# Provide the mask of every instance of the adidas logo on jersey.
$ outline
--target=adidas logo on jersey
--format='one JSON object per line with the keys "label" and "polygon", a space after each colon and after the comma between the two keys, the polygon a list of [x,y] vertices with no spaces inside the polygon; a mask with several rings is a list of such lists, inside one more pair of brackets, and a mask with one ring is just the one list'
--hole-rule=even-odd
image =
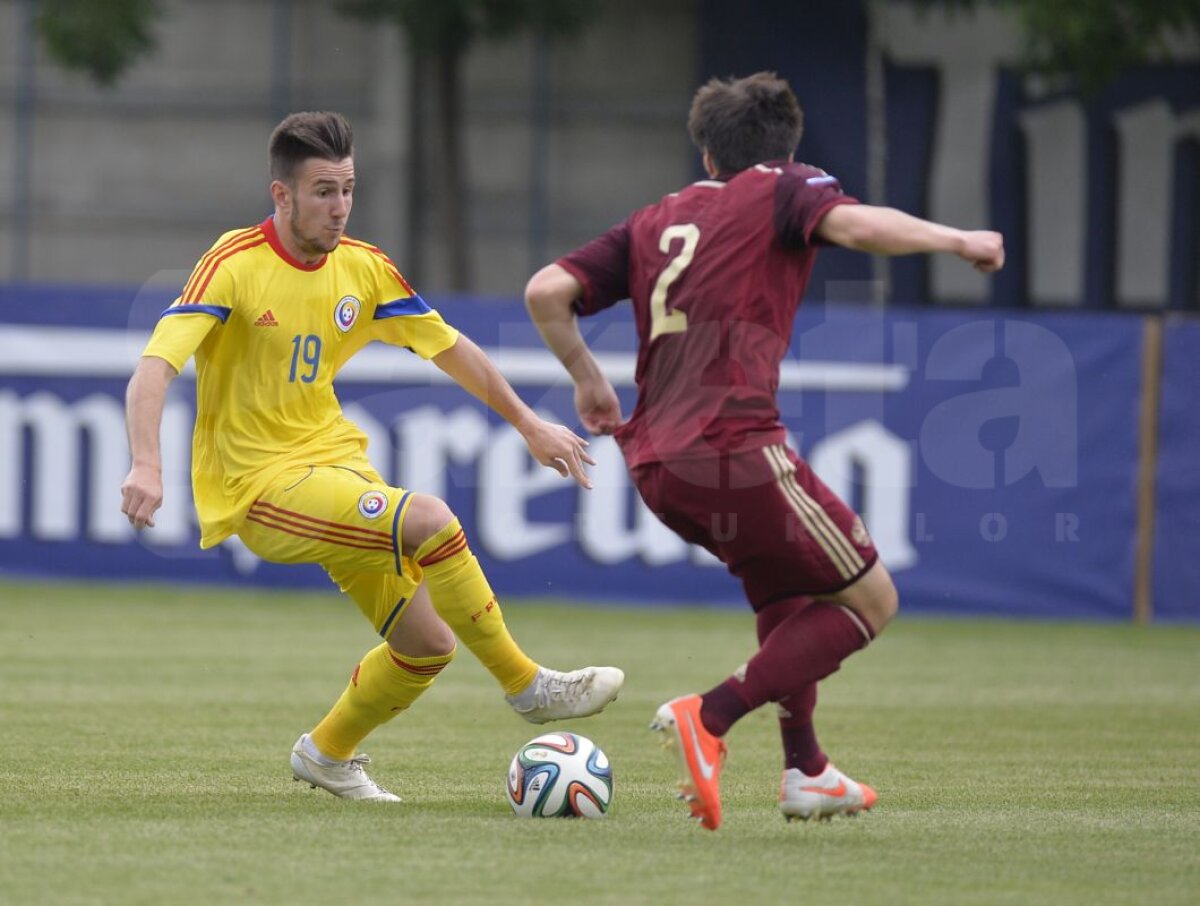
{"label": "adidas logo on jersey", "polygon": [[278,322],[270,309],[268,309],[254,322],[254,326],[259,327],[275,327],[279,326],[279,322]]}

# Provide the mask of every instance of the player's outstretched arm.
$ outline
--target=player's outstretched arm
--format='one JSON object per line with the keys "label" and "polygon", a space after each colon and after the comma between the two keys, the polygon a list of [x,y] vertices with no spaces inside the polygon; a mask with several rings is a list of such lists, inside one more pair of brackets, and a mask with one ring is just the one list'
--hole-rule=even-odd
{"label": "player's outstretched arm", "polygon": [[565,367],[575,384],[575,404],[583,425],[594,435],[612,434],[622,421],[619,400],[611,384],[604,375],[579,331],[573,307],[574,301],[582,295],[583,287],[577,278],[557,264],[551,264],[541,270],[530,279],[525,292],[526,307],[547,346]]}
{"label": "player's outstretched arm", "polygon": [[461,333],[454,345],[433,358],[434,364],[468,392],[486,404],[517,429],[525,440],[532,456],[542,465],[553,468],[565,477],[570,476],[582,486],[590,489],[592,484],[583,467],[585,463],[594,465],[595,461],[586,451],[587,442],[565,426],[557,425],[542,420],[521,400],[508,382],[480,348]]}
{"label": "player's outstretched arm", "polygon": [[1000,270],[1004,262],[1003,236],[995,231],[965,231],[916,217],[893,208],[858,204],[839,204],[829,210],[816,228],[817,235],[828,242],[845,247],[874,254],[895,255],[938,252],[952,253],[966,260],[981,272],[990,273]]}
{"label": "player's outstretched arm", "polygon": [[173,366],[163,359],[153,356],[142,357],[129,383],[126,396],[126,423],[132,462],[131,469],[121,486],[122,510],[134,527],[139,529],[154,525],[154,514],[161,505],[163,498],[162,471],[159,439],[161,422],[167,390],[171,382],[178,374]]}

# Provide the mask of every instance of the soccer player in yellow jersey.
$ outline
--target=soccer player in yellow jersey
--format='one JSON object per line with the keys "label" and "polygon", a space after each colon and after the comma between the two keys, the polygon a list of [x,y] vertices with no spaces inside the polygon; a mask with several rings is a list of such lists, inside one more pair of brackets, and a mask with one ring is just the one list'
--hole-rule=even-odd
{"label": "soccer player in yellow jersey", "polygon": [[342,798],[399,801],[367,776],[356,747],[372,730],[408,708],[451,660],[459,637],[500,683],[512,708],[532,723],[595,714],[616,697],[624,678],[616,667],[590,667],[564,674],[538,665],[521,650],[505,626],[500,608],[452,510],[439,498],[387,485],[366,458],[366,436],[343,416],[332,383],[342,365],[372,339],[407,348],[434,364],[518,429],[535,460],[588,488],[586,443],[567,428],[542,421],[525,405],[482,351],[428,307],[379,248],[344,236],[355,185],[351,127],[338,113],[293,113],[275,128],[268,146],[274,214],[260,224],[227,233],[200,259],[179,298],[163,314],[129,383],[126,414],[133,466],[122,486],[123,511],[137,529],[152,525],[163,495],[158,434],[168,386],[193,354],[197,365],[197,412],[193,445],[193,489],[205,549],[236,533],[252,552],[275,563],[320,563],[385,640],[362,658],[340,698],[315,728],[299,737],[290,756],[293,775]]}

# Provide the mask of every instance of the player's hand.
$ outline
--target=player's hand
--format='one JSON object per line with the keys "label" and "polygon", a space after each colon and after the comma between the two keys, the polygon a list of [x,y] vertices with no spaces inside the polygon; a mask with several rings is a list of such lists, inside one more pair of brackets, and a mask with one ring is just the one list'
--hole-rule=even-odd
{"label": "player's hand", "polygon": [[964,243],[959,253],[960,257],[968,261],[979,271],[985,273],[994,273],[1002,268],[1005,258],[1002,234],[992,231],[969,231],[964,234]]}
{"label": "player's hand", "polygon": [[611,435],[621,423],[622,419],[620,404],[616,393],[610,382],[603,378],[596,380],[577,384],[575,391],[575,407],[584,427],[593,435]]}
{"label": "player's hand", "polygon": [[584,469],[584,464],[596,465],[596,460],[586,452],[587,442],[568,428],[538,419],[522,432],[531,454],[540,464],[556,470],[564,477],[571,477],[584,488],[591,489],[592,484]]}
{"label": "player's hand", "polygon": [[134,465],[121,486],[122,500],[122,510],[136,530],[155,526],[154,514],[163,502],[163,488],[160,470],[147,465]]}

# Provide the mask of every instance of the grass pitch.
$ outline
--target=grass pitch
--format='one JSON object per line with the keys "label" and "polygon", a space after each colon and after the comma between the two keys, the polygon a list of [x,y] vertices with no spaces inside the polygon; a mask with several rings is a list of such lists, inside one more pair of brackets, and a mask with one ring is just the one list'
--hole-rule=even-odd
{"label": "grass pitch", "polygon": [[724,782],[725,825],[715,834],[695,828],[671,794],[676,767],[645,728],[657,705],[671,696],[711,687],[753,649],[752,621],[743,611],[608,609],[507,602],[507,621],[532,655],[556,667],[613,662],[627,670],[626,690],[607,713],[565,726],[595,739],[613,761],[616,781],[614,807],[606,821],[520,820],[511,815],[502,790],[509,757],[539,730],[511,714],[493,683],[465,650],[418,705],[367,740],[374,776],[406,800],[399,806],[345,803],[291,781],[287,752],[339,693],[358,656],[376,642],[354,608],[334,595],[0,582],[0,904],[369,903],[680,903],[1001,904],[1196,903],[1200,886],[1200,633],[1197,629],[902,619],[824,685],[817,721],[823,744],[843,770],[876,786],[881,802],[870,815],[823,824],[785,824],[776,809],[779,757],[774,716],[763,708],[734,727]]}

